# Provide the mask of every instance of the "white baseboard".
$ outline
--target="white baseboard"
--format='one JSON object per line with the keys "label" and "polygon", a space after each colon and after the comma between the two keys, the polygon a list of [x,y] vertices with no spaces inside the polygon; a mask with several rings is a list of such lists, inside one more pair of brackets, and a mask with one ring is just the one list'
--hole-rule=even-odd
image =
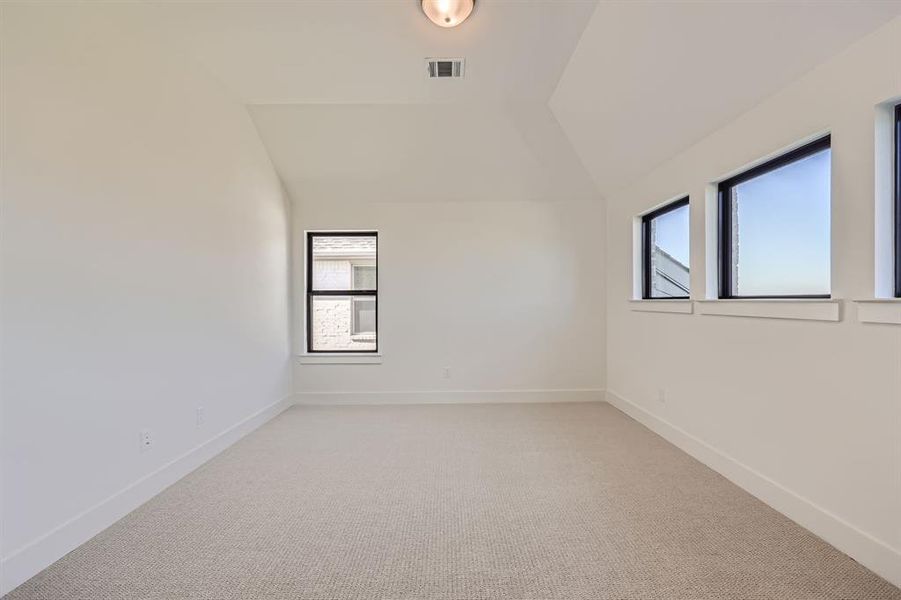
{"label": "white baseboard", "polygon": [[11,553],[0,562],[0,596],[7,593],[105,529],[252,431],[279,414],[293,404],[292,397],[288,396],[253,414],[207,441],[197,446],[67,521],[44,535]]}
{"label": "white baseboard", "polygon": [[302,405],[378,405],[401,404],[446,404],[479,403],[543,403],[576,402],[605,402],[604,391],[599,389],[560,389],[558,390],[439,390],[417,391],[361,392],[299,392],[294,395],[296,403]]}
{"label": "white baseboard", "polygon": [[694,436],[612,391],[607,390],[607,401],[612,405],[767,504],[895,585],[901,587],[901,552],[771,479]]}
{"label": "white baseboard", "polygon": [[901,586],[901,552],[895,549],[690,434],[611,391],[595,390],[492,390],[488,391],[352,392],[315,392],[299,393],[272,404],[182,455],[13,553],[0,562],[0,595],[7,593],[139,506],[293,404],[316,405],[383,404],[502,403],[579,402],[608,402],[728,479],[822,538],[895,585]]}

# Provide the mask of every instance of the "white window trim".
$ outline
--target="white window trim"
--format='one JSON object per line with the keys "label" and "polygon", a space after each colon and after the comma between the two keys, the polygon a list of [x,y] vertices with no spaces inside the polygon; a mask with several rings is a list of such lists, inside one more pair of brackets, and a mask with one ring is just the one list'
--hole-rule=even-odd
{"label": "white window trim", "polygon": [[857,310],[857,317],[859,322],[866,323],[901,325],[901,298],[887,299],[876,298],[878,299],[864,299],[854,300]]}
{"label": "white window trim", "polygon": [[836,322],[841,321],[841,300],[835,299],[713,299],[696,301],[698,314],[703,315],[760,318],[825,321]]}
{"label": "white window trim", "polygon": [[629,302],[630,310],[638,312],[675,313],[684,314],[693,314],[693,301],[685,299],[675,299],[671,300],[663,299],[634,299]]}
{"label": "white window trim", "polygon": [[299,364],[308,365],[337,365],[360,364],[382,364],[382,355],[374,353],[362,353],[358,354],[348,353],[338,353],[334,354],[322,353],[311,354],[305,353],[296,357]]}
{"label": "white window trim", "polygon": [[[895,147],[894,133],[895,125],[894,107],[901,102],[901,97],[895,97],[876,106],[875,110],[874,155],[875,159],[874,202],[875,236],[874,275],[875,279],[874,300],[892,299],[894,295],[894,173]],[[859,302],[869,302],[869,298]]]}

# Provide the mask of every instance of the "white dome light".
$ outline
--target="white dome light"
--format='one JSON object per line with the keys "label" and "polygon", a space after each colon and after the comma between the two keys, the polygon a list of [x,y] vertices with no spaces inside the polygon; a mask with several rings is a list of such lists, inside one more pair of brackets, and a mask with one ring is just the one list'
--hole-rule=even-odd
{"label": "white dome light", "polygon": [[474,4],[474,0],[422,0],[422,8],[427,17],[435,24],[447,28],[454,27],[460,24],[469,16],[473,9]]}

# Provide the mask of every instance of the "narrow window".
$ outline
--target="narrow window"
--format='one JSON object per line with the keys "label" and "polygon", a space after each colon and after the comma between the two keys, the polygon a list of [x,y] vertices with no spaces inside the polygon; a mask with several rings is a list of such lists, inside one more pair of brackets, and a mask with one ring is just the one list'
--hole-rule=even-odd
{"label": "narrow window", "polygon": [[894,148],[895,146],[894,173],[894,269],[895,274],[894,281],[894,295],[901,298],[901,104],[895,106]]}
{"label": "narrow window", "polygon": [[378,352],[377,326],[378,322],[377,232],[308,232],[307,237],[307,291],[306,312],[307,352]]}
{"label": "narrow window", "polygon": [[820,139],[719,183],[719,298],[828,298],[831,294],[831,156],[830,136]]}
{"label": "narrow window", "polygon": [[642,217],[642,298],[647,299],[688,299],[690,295],[689,242],[689,198],[686,197],[647,214]]}

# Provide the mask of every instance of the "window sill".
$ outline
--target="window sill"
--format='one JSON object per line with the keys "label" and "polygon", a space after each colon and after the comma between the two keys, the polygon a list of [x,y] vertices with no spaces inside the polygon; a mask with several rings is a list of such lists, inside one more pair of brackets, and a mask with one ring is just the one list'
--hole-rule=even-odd
{"label": "window sill", "polygon": [[895,299],[863,299],[853,301],[857,306],[857,311],[858,321],[865,323],[872,323],[901,325],[901,298]]}
{"label": "window sill", "polygon": [[841,318],[841,300],[832,299],[740,299],[697,300],[698,314],[705,315],[781,319],[826,321],[838,322]]}
{"label": "window sill", "polygon": [[329,364],[382,364],[382,355],[374,353],[361,354],[345,353],[306,353],[297,355],[297,359],[300,364],[316,365]]}
{"label": "window sill", "polygon": [[691,314],[693,311],[693,304],[691,300],[687,299],[675,299],[671,300],[653,299],[636,299],[630,301],[630,307],[631,311]]}

